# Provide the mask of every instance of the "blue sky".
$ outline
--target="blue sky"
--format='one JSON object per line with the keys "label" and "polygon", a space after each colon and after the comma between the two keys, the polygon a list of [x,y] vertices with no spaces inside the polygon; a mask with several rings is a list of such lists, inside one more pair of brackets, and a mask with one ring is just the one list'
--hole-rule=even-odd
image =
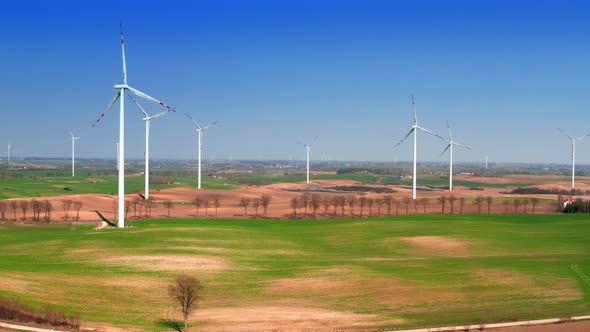
{"label": "blue sky", "polygon": [[[453,125],[455,138],[474,150],[456,152],[457,161],[480,161],[487,153],[492,161],[515,162],[569,162],[569,142],[556,130],[559,126],[577,136],[590,132],[589,118],[590,54],[588,11],[590,7],[585,1],[500,1],[297,1],[170,1],[151,4],[144,1],[53,1],[17,1],[5,4],[0,25],[0,92],[3,98],[3,127],[0,133],[0,146],[12,141],[14,156],[65,157],[70,154],[69,127],[80,136],[77,153],[80,157],[114,157],[118,131],[118,108],[114,108],[97,128],[90,127],[116,92],[111,86],[122,81],[118,22],[124,23],[129,84],[178,108],[178,112],[152,121],[151,157],[156,158],[191,158],[196,155],[196,135],[185,111],[203,123],[221,121],[205,135],[204,158],[305,158],[305,150],[297,141],[309,141],[318,136],[314,149],[316,159],[323,155],[336,160],[394,160],[411,160],[411,140],[394,151],[393,146],[410,129],[412,118],[409,94],[414,92],[420,124],[446,137],[445,119]],[[144,149],[144,124],[139,113],[129,101],[126,105],[127,158],[142,158]],[[419,153],[420,160],[446,161],[438,155],[445,147],[444,142],[420,134]],[[578,162],[590,164],[590,139],[578,145]],[[141,101],[154,114],[160,107]]]}

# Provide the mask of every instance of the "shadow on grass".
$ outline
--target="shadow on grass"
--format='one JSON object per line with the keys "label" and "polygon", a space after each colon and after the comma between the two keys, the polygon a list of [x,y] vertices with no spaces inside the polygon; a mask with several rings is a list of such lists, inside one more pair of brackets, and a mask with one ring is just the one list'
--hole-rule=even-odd
{"label": "shadow on grass", "polygon": [[174,331],[181,332],[183,331],[183,322],[177,320],[171,319],[161,319],[157,321],[157,325],[161,327],[166,328],[173,329]]}

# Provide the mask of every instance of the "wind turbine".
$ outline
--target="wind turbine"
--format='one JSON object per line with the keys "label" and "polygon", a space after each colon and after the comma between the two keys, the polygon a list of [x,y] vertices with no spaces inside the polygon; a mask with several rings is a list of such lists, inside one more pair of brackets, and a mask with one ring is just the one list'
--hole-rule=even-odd
{"label": "wind turbine", "polygon": [[11,147],[11,143],[8,144],[7,153],[7,164],[10,165],[10,157]]}
{"label": "wind turbine", "polygon": [[75,141],[81,137],[75,137],[71,130],[68,130],[71,136],[72,140],[72,177],[76,176],[75,175]]}
{"label": "wind turbine", "polygon": [[306,155],[307,159],[306,164],[306,183],[309,184],[310,182],[309,178],[310,166],[310,161],[312,153],[312,146],[309,144],[304,144],[304,146],[306,150]]}
{"label": "wind turbine", "polygon": [[576,138],[573,137],[564,132],[561,128],[558,129],[567,137],[571,140],[572,146],[572,189],[574,189],[575,185],[575,142],[584,138],[588,136],[590,136],[590,134],[589,134]]}
{"label": "wind turbine", "polygon": [[202,127],[187,113],[185,114],[193,121],[196,126],[196,129],[195,129],[198,134],[198,189],[201,189],[201,165],[202,143],[202,139],[203,131],[207,130],[210,127],[217,123],[219,121],[215,121],[209,124],[204,127]]}
{"label": "wind turbine", "polygon": [[464,148],[471,150],[472,149],[462,144],[458,143],[454,141],[453,140],[451,129],[447,121],[446,123],[449,133],[449,142],[447,146],[440,155],[442,156],[449,149],[450,159],[449,182],[449,191],[452,191],[453,189],[453,146],[456,146]]}
{"label": "wind turbine", "polygon": [[132,87],[127,84],[127,78],[125,52],[123,30],[121,25],[121,37],[122,65],[123,83],[113,85],[115,89],[119,90],[109,104],[106,109],[96,121],[93,125],[93,127],[98,124],[120,97],[119,132],[119,148],[118,155],[119,159],[118,178],[118,227],[121,228],[125,225],[125,219],[124,207],[125,203],[124,196],[124,143],[124,98],[126,90],[138,96],[166,107],[169,111],[173,109],[164,103]]}
{"label": "wind turbine", "polygon": [[145,160],[145,194],[144,196],[145,200],[149,200],[149,140],[150,124],[151,120],[155,119],[171,111],[177,112],[173,109],[167,110],[152,116],[149,116],[147,113],[139,103],[139,102],[135,100],[132,96],[128,94],[131,99],[145,116],[144,120],[146,124],[146,137]]}
{"label": "wind turbine", "polygon": [[413,123],[412,128],[404,138],[400,142],[395,145],[395,147],[399,146],[405,139],[413,133],[413,184],[412,199],[416,199],[416,177],[417,169],[416,165],[417,159],[417,133],[419,129],[427,133],[439,138],[439,139],[443,139],[442,137],[424,128],[419,126],[418,123],[414,99],[412,94],[411,96],[414,120]]}

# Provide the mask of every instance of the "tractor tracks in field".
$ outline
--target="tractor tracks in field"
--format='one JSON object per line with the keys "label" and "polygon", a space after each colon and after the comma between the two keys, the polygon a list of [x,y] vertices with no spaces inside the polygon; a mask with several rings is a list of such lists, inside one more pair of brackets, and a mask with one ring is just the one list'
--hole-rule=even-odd
{"label": "tractor tracks in field", "polygon": [[590,288],[590,277],[584,273],[584,272],[580,267],[578,264],[572,264],[571,267],[574,272],[584,281],[589,288]]}

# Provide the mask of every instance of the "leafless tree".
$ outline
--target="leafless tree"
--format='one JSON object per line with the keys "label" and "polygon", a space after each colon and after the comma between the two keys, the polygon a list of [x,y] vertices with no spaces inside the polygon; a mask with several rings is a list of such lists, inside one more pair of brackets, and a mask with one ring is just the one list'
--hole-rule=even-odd
{"label": "leafless tree", "polygon": [[381,215],[381,211],[384,204],[385,203],[383,198],[376,198],[375,200],[375,204],[377,208],[377,215],[379,216]]}
{"label": "leafless tree", "polygon": [[506,199],[505,200],[504,199],[502,203],[505,207],[505,213],[508,214],[508,209],[511,204],[510,200]]}
{"label": "leafless tree", "polygon": [[452,195],[448,197],[448,201],[450,205],[450,213],[453,214],[454,214],[454,205],[457,200],[457,197],[453,195]]}
{"label": "leafless tree", "polygon": [[527,210],[529,202],[530,202],[528,198],[523,198],[522,200],[522,204],[524,207],[524,214],[527,214]]}
{"label": "leafless tree", "polygon": [[341,211],[341,215],[344,216],[345,214],[345,207],[347,202],[345,197],[338,197],[337,201],[339,206],[340,206]]}
{"label": "leafless tree", "polygon": [[200,207],[201,207],[203,203],[203,199],[199,198],[201,197],[195,197],[197,198],[193,199],[192,204],[195,206],[196,210],[196,216],[198,216]]}
{"label": "leafless tree", "polygon": [[318,194],[312,194],[310,199],[310,203],[311,205],[313,218],[314,218],[315,220],[317,211],[321,204],[322,200],[321,196]]}
{"label": "leafless tree", "polygon": [[411,203],[412,199],[408,197],[404,197],[402,200],[403,205],[404,203],[405,209],[406,214],[409,214],[409,204]]}
{"label": "leafless tree", "polygon": [[0,202],[0,218],[3,222],[4,221],[6,220],[6,216],[7,204],[4,202]]}
{"label": "leafless tree", "polygon": [[363,214],[363,210],[366,205],[367,205],[368,201],[367,197],[363,196],[361,196],[359,200],[360,211],[360,215],[362,218]]}
{"label": "leafless tree", "polygon": [[143,201],[145,213],[145,217],[151,217],[152,213],[152,209],[155,203],[153,199],[151,198]]}
{"label": "leafless tree", "polygon": [[248,215],[247,214],[247,209],[250,204],[250,198],[241,198],[240,203],[239,201],[239,206],[243,207],[244,209],[244,216]]}
{"label": "leafless tree", "polygon": [[73,201],[69,199],[66,199],[61,201],[64,214],[64,217],[63,217],[65,221],[68,221],[69,217],[69,211],[73,202]]}
{"label": "leafless tree", "polygon": [[391,210],[393,202],[393,197],[390,195],[386,195],[385,197],[384,195],[383,201],[386,207],[387,215],[390,216],[391,214]]}
{"label": "leafless tree", "polygon": [[311,194],[307,192],[305,192],[302,196],[300,200],[301,203],[304,208],[304,213],[307,214],[308,210],[308,206],[310,202],[311,198]]}
{"label": "leafless tree", "polygon": [[22,212],[23,216],[22,221],[26,220],[26,214],[28,210],[29,206],[29,202],[27,200],[23,200],[19,202],[19,206]]}
{"label": "leafless tree", "polygon": [[426,213],[426,208],[428,205],[430,201],[428,198],[422,198],[421,200],[420,198],[420,203],[423,207],[423,213]]}
{"label": "leafless tree", "polygon": [[322,205],[324,209],[324,215],[326,215],[328,210],[332,203],[332,199],[328,196],[323,196],[321,202]]}
{"label": "leafless tree", "polygon": [[48,200],[45,200],[43,205],[45,214],[44,217],[46,222],[51,222],[51,213],[53,209],[52,203]]}
{"label": "leafless tree", "polygon": [[214,196],[213,199],[213,205],[215,209],[215,215],[216,217],[218,213],[218,209],[221,205],[221,201],[219,196]]}
{"label": "leafless tree", "polygon": [[465,197],[460,197],[459,202],[460,200],[460,214],[463,214],[463,210],[465,201]]}
{"label": "leafless tree", "polygon": [[33,198],[31,201],[31,207],[33,214],[32,220],[35,221],[39,221],[40,219],[40,202],[37,200]]}
{"label": "leafless tree", "polygon": [[204,287],[198,280],[193,277],[186,275],[183,275],[176,277],[174,284],[168,286],[168,296],[181,308],[184,321],[184,332],[188,332],[188,315],[197,308],[203,297]]}
{"label": "leafless tree", "polygon": [[205,210],[205,216],[208,216],[208,210],[211,204],[209,199],[207,198],[203,200],[203,207]]}
{"label": "leafless tree", "polygon": [[167,209],[167,216],[170,217],[170,213],[171,209],[173,209],[174,206],[172,202],[168,200],[166,201],[164,201],[163,204]]}
{"label": "leafless tree", "polygon": [[138,217],[137,212],[138,207],[139,203],[139,199],[140,201],[141,199],[140,197],[136,197],[131,203],[132,211],[133,209],[134,217],[136,218]]}
{"label": "leafless tree", "polygon": [[491,212],[491,207],[493,203],[493,197],[489,196],[487,196],[486,199],[487,207],[487,211],[489,215]]}
{"label": "leafless tree", "polygon": [[447,198],[446,196],[442,196],[438,198],[439,203],[441,203],[441,213],[444,214],[445,212],[447,200]]}
{"label": "leafless tree", "polygon": [[258,214],[258,208],[260,207],[261,203],[260,198],[257,197],[257,198],[252,199],[252,206],[254,207],[255,211],[255,218],[257,218]]}
{"label": "leafless tree", "polygon": [[337,209],[339,204],[338,201],[338,197],[333,197],[331,200],[331,202],[334,207],[334,215],[338,214],[337,213]]}
{"label": "leafless tree", "polygon": [[354,206],[357,201],[357,197],[352,195],[346,197],[346,200],[349,206],[349,210],[352,217],[354,214]]}
{"label": "leafless tree", "polygon": [[299,198],[295,197],[293,197],[290,201],[290,206],[293,210],[293,216],[296,217],[297,215],[297,210],[299,206]]}
{"label": "leafless tree", "polygon": [[261,196],[261,204],[263,208],[263,216],[267,217],[267,210],[269,205],[270,205],[272,198],[270,195],[266,194],[265,194]]}
{"label": "leafless tree", "polygon": [[17,217],[18,201],[12,200],[10,202],[10,207],[13,212],[14,217],[14,221],[17,221]]}
{"label": "leafless tree", "polygon": [[394,199],[393,203],[395,204],[396,210],[396,216],[400,215],[399,214],[399,210],[401,203],[399,200],[395,199]]}
{"label": "leafless tree", "polygon": [[514,208],[515,210],[515,214],[518,214],[518,209],[521,203],[520,199],[514,199],[513,202]]}
{"label": "leafless tree", "polygon": [[475,198],[473,204],[475,204],[478,208],[478,213],[481,214],[481,210],[484,200],[485,200],[484,197],[480,196],[479,196]]}
{"label": "leafless tree", "polygon": [[540,201],[540,199],[536,197],[532,197],[534,198],[531,198],[532,210],[532,214],[535,214],[536,208],[537,204],[538,205]]}
{"label": "leafless tree", "polygon": [[125,200],[124,203],[124,209],[125,219],[127,219],[129,211],[131,210],[131,201],[127,200]]}
{"label": "leafless tree", "polygon": [[83,202],[79,200],[75,200],[73,204],[74,204],[74,208],[76,211],[76,219],[74,220],[78,221],[80,217],[79,215],[81,207],[82,209],[83,203]]}

